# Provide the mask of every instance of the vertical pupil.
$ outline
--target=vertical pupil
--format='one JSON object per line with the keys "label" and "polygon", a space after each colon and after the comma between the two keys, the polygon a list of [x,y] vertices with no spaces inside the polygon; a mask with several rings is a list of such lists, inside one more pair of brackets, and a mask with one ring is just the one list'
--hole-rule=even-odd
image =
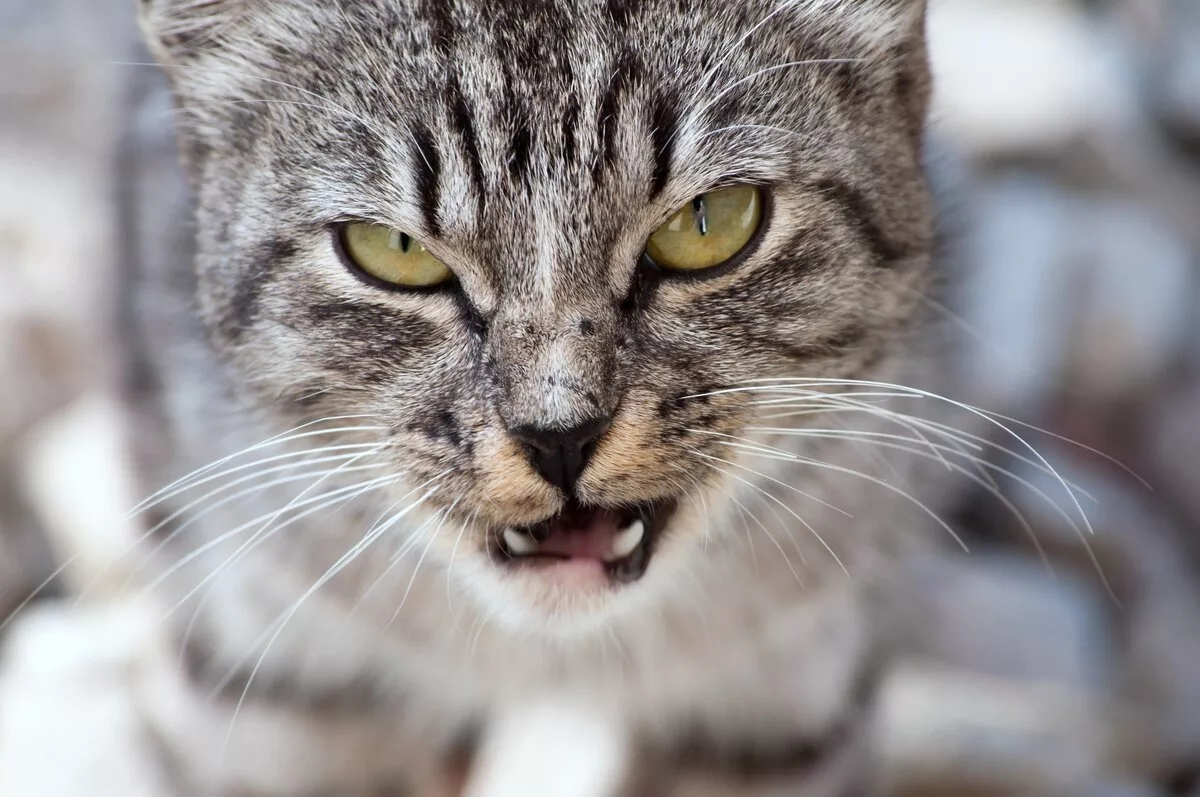
{"label": "vertical pupil", "polygon": [[388,246],[392,249],[397,249],[406,254],[408,253],[412,243],[411,237],[406,233],[396,230],[390,231]]}
{"label": "vertical pupil", "polygon": [[699,231],[702,236],[708,235],[708,222],[704,195],[700,195],[695,198],[692,203],[693,214]]}

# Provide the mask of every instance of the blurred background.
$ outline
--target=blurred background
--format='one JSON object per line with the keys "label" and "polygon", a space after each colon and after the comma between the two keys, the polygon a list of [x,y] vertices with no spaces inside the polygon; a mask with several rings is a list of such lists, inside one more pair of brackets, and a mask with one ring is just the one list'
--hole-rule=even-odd
{"label": "blurred background", "polygon": [[[948,254],[961,278],[943,314],[963,340],[956,397],[1044,429],[1036,445],[1078,490],[1095,533],[1081,536],[1048,477],[1018,460],[995,462],[1023,479],[1005,493],[1034,533],[987,491],[959,496],[954,520],[973,550],[918,563],[920,594],[906,658],[888,684],[880,733],[890,788],[898,796],[1200,797],[1200,0],[931,0],[930,34],[937,81],[932,168],[953,189],[947,207]],[[132,67],[132,0],[0,0],[0,624],[0,796],[163,795],[151,776],[137,773],[137,724],[131,698],[137,656],[153,623],[130,587],[128,508],[134,503],[115,405],[110,306],[116,246],[114,144],[120,127],[122,86]]]}

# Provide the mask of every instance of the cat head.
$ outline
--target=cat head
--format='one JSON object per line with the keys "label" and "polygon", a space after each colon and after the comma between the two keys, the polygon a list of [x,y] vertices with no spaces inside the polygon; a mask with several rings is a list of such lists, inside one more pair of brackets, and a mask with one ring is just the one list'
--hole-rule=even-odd
{"label": "cat head", "polygon": [[181,118],[182,149],[198,199],[199,302],[215,346],[249,402],[284,428],[330,417],[371,416],[384,428],[386,463],[403,481],[375,499],[383,509],[415,493],[429,546],[429,567],[454,557],[461,584],[497,614],[536,619],[598,617],[700,550],[706,536],[727,533],[720,519],[732,487],[748,480],[736,442],[761,411],[744,385],[779,377],[858,375],[877,364],[912,310],[911,291],[928,267],[932,220],[920,157],[929,83],[923,40],[923,3],[913,0],[581,0],[577,2],[397,0],[313,3],[296,0],[142,0],[144,26],[173,83]]}

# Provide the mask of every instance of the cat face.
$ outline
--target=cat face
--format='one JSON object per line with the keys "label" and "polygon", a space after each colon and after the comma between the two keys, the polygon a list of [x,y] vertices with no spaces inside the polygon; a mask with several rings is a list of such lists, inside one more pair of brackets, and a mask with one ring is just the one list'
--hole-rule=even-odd
{"label": "cat face", "polygon": [[[922,4],[911,0],[505,2],[144,0],[144,20],[172,79],[184,117],[182,143],[198,196],[200,306],[217,346],[251,404],[285,428],[327,417],[371,415],[385,428],[387,462],[405,485],[378,499],[380,511],[416,493],[431,561],[455,557],[466,586],[499,612],[538,619],[598,617],[725,530],[720,520],[731,487],[750,478],[733,443],[762,412],[751,394],[730,389],[773,377],[859,375],[885,357],[889,337],[905,322],[927,261],[931,219],[919,157],[928,83],[921,37]],[[646,243],[670,223],[686,239],[682,261]]]}

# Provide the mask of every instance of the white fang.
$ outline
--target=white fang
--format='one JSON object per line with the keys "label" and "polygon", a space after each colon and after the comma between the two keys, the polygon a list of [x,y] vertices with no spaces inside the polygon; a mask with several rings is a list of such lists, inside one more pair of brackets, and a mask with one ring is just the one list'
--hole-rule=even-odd
{"label": "white fang", "polygon": [[644,538],[645,527],[643,521],[639,519],[634,521],[614,537],[611,552],[611,560],[618,560],[631,555]]}
{"label": "white fang", "polygon": [[511,553],[520,556],[524,556],[533,554],[537,552],[539,547],[536,541],[527,535],[512,528],[507,528],[503,533],[503,537],[506,544]]}

